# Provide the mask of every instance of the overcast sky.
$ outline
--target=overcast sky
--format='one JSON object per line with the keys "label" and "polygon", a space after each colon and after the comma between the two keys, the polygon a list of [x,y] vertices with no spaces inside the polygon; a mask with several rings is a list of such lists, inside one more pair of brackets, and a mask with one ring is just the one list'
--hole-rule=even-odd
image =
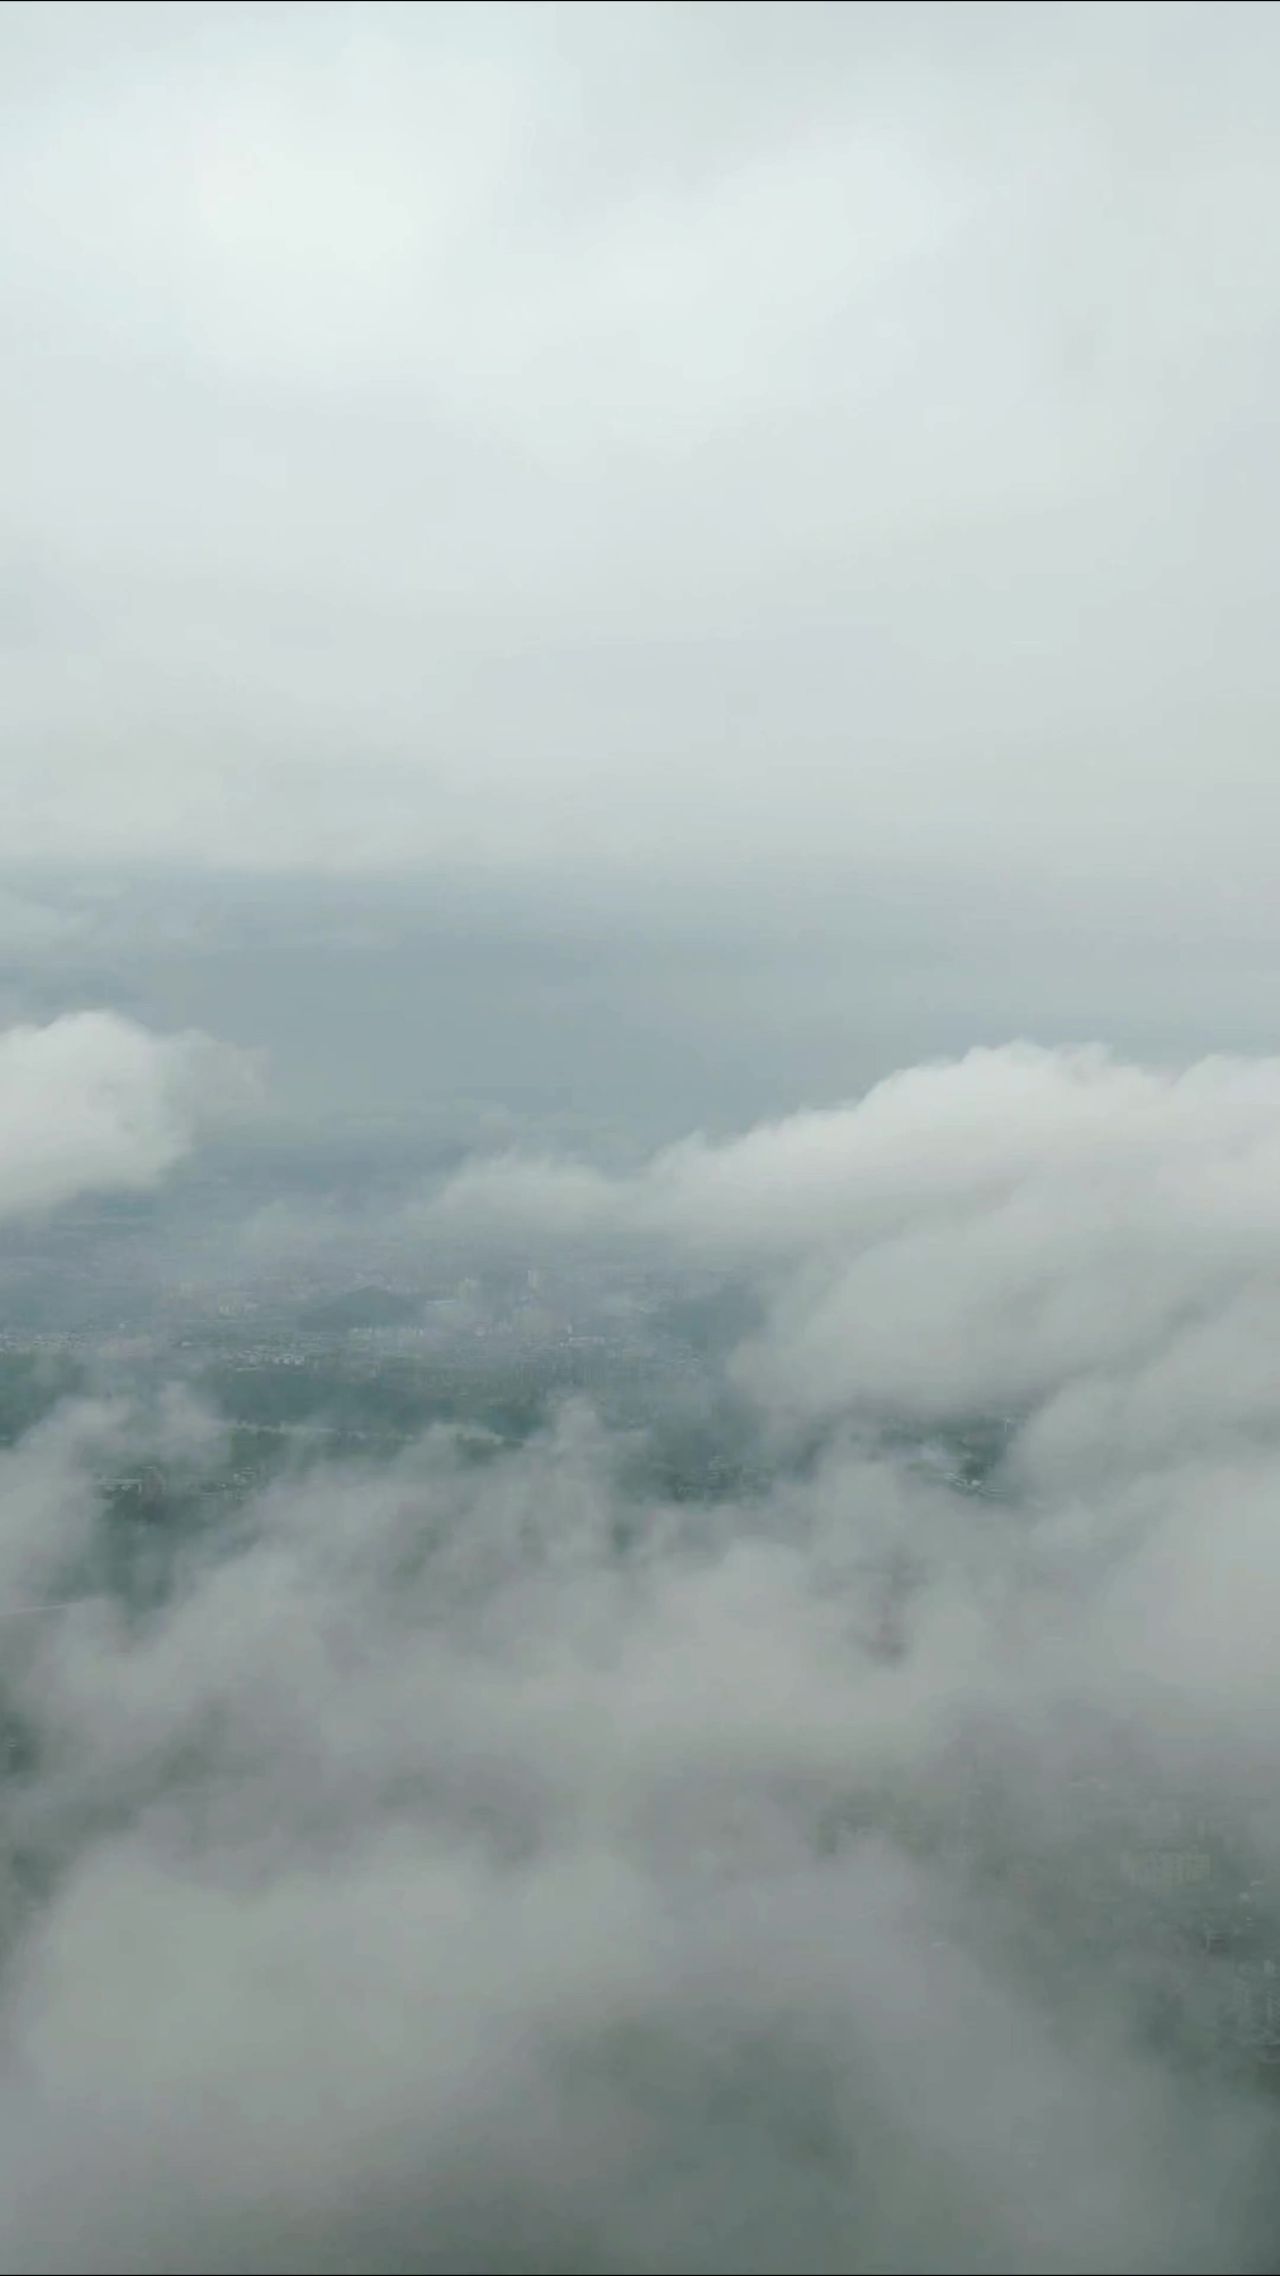
{"label": "overcast sky", "polygon": [[10,862],[480,873],[663,897],[729,880],[787,895],[878,877],[930,889],[1043,891],[1051,875],[1096,904],[1261,928],[1280,806],[1274,618],[1278,480],[1280,19],[1272,5],[530,5],[11,4],[0,12],[0,379],[5,501],[0,557],[4,764],[0,839]]}
{"label": "overcast sky", "polygon": [[[1280,1511],[1276,541],[1280,520],[1280,20],[1273,5],[839,4],[9,4],[0,6],[0,1220],[14,1228],[5,1288],[40,1318],[43,1215],[85,1202],[49,1243],[49,1306],[98,1293],[90,1196],[140,1227],[96,1385],[0,1451],[0,2161],[0,2270],[469,2271],[1275,2270],[1280,2129],[1272,2084],[1280,1939]],[[291,1286],[296,1266],[435,1285],[461,1241],[601,1274],[640,1250],[650,1271],[731,1277],[743,1319],[660,1395],[649,1440],[576,1411],[489,1458],[437,1431],[383,1465],[327,1460],[250,1489],[237,1434],[140,1369],[131,1290]],[[148,1528],[173,1590],[135,1601],[108,1479],[156,1463],[182,1493],[240,1479],[233,1522]],[[705,1411],[775,1468],[731,1499],[666,1501],[634,1468]],[[979,1418],[1010,1434],[986,1495],[929,1436]],[[262,1126],[276,1113],[322,1143],[301,1163]],[[176,1173],[173,1213],[147,1227],[144,1197]]]}

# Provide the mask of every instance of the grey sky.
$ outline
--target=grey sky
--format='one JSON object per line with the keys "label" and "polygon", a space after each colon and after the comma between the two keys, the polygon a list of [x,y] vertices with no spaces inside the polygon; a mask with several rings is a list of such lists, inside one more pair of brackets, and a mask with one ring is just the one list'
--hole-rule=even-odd
{"label": "grey sky", "polygon": [[[1280,494],[1280,17],[1272,5],[864,4],[115,4],[0,4],[0,1205],[5,1357],[69,1317],[89,1388],[1,1447],[0,2269],[501,2271],[1274,2270],[1280,2113],[1253,2060],[1277,2050],[1280,1234],[1275,601]],[[482,1350],[487,1296],[446,1309],[417,1443],[250,1476],[241,1433],[197,1403],[209,1315],[236,1291],[218,1362],[302,1361],[300,1279],[455,1288],[496,1242],[530,1298]],[[508,1446],[426,1424],[440,1382],[503,1382],[526,1333],[597,1352],[629,1380],[619,1424],[574,1403]],[[678,1348],[660,1284],[728,1282]],[[707,1500],[662,1455],[705,1427],[721,1483]]]}
{"label": "grey sky", "polygon": [[617,879],[644,901],[727,877],[785,898],[874,874],[973,893],[1013,874],[1033,895],[1051,873],[1102,905],[1261,924],[1279,804],[1273,623],[1277,473],[1280,23],[1272,6],[866,6],[60,6],[0,12],[0,389],[6,498],[0,560],[4,767],[0,838],[10,861],[520,874],[534,883]]}

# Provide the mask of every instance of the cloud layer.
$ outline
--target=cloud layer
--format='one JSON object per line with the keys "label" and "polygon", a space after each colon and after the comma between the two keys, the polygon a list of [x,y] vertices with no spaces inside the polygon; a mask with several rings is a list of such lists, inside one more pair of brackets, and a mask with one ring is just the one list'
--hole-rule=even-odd
{"label": "cloud layer", "polygon": [[451,869],[641,878],[652,904],[676,880],[787,879],[793,901],[856,864],[992,890],[1008,875],[1064,878],[1084,909],[1265,909],[1274,809],[1270,644],[1277,368],[1274,109],[1280,54],[1273,11],[1248,5],[1000,7],[383,6],[74,8],[46,1],[4,10],[0,262],[7,332],[0,402],[12,459],[1,573],[8,857],[314,870]]}
{"label": "cloud layer", "polygon": [[661,1153],[633,1178],[610,1178],[587,1166],[509,1157],[468,1167],[433,1205],[442,1221],[559,1240],[656,1240],[754,1276],[770,1297],[767,1331],[741,1362],[758,1394],[819,1416],[866,1409],[930,1420],[993,1408],[1023,1410],[1071,1396],[1078,1442],[1091,1401],[1095,1428],[1144,1421],[1154,1445],[1202,1380],[1204,1416],[1225,1401],[1236,1424],[1268,1394],[1246,1353],[1266,1348],[1260,1330],[1275,1302],[1267,1276],[1280,1240],[1280,1061],[1217,1058],[1178,1071],[1130,1067],[1099,1048],[1053,1050],[1018,1043],[891,1076],[851,1106],[794,1116],[718,1145],[695,1138]]}
{"label": "cloud layer", "polygon": [[[9,1703],[41,1768],[19,1784],[10,1832],[10,1877],[47,1890],[11,1951],[5,2017],[5,2265],[218,2268],[498,2269],[1239,2267],[1258,2247],[1247,2193],[1275,2142],[1266,2104],[1163,2063],[1140,2042],[1144,1918],[1111,1918],[1102,1955],[1035,1950],[1036,1905],[1002,1885],[1007,1865],[1083,1877],[1098,1836],[1069,1781],[1117,1702],[1095,1683],[1087,1716],[1058,1667],[1049,1681],[955,1555],[934,1555],[906,1655],[884,1663],[857,1636],[874,1583],[876,1531],[920,1545],[959,1510],[852,1461],[770,1513],[717,1540],[663,1525],[630,1564],[613,1546],[619,1510],[597,1440],[571,1421],[557,1438],[477,1479],[436,1443],[379,1481],[336,1476],[279,1494],[162,1618],[140,1631],[102,1602],[24,1627],[10,1658]],[[984,1715],[1024,1751],[989,1755],[1006,1821],[983,1858],[961,1857],[966,1735],[982,1769]],[[1065,1911],[1087,1917],[1086,1892],[1066,1879]]]}
{"label": "cloud layer", "polygon": [[[738,1501],[668,1506],[628,1484],[628,1446],[575,1406],[524,1447],[486,1453],[441,1429],[381,1467],[315,1464],[254,1495],[234,1520],[175,1539],[166,1587],[139,1599],[117,1575],[96,1482],[112,1449],[152,1447],[192,1482],[217,1470],[218,1430],[183,1403],[67,1406],[4,1457],[7,1792],[0,2020],[0,2266],[48,2269],[609,2270],[1266,2270],[1280,2219],[1265,1960],[1280,1943],[1273,1638],[1279,1577],[1269,1195],[1279,1074],[1273,1063],[1210,1062],[1176,1074],[1024,1046],[907,1071],[847,1110],[670,1151],[633,1179],[500,1163],[451,1189],[450,1213],[579,1241],[637,1239],[728,1263],[759,1295],[766,1325],[730,1362],[780,1439],[775,1475]],[[936,1458],[950,1431],[996,1407],[1010,1443],[982,1496]]]}

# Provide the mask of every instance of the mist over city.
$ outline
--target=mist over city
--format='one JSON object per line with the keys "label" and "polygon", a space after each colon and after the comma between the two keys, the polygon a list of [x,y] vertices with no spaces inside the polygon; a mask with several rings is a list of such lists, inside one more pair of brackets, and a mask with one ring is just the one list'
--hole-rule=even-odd
{"label": "mist over city", "polygon": [[1280,924],[1275,609],[1280,491],[1280,14],[1270,0],[864,0],[216,0],[8,0],[0,45],[0,2275],[436,2276],[1274,2275],[1280,2260]]}

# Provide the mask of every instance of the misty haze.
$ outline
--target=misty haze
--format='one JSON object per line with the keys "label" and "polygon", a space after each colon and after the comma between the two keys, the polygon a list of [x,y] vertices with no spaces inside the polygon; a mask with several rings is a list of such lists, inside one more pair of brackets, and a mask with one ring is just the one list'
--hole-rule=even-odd
{"label": "misty haze", "polygon": [[1275,2276],[1280,2260],[1280,712],[1275,622],[1280,576],[1280,12],[1267,0],[517,0],[7,0],[0,46],[0,2275],[823,2276]]}

